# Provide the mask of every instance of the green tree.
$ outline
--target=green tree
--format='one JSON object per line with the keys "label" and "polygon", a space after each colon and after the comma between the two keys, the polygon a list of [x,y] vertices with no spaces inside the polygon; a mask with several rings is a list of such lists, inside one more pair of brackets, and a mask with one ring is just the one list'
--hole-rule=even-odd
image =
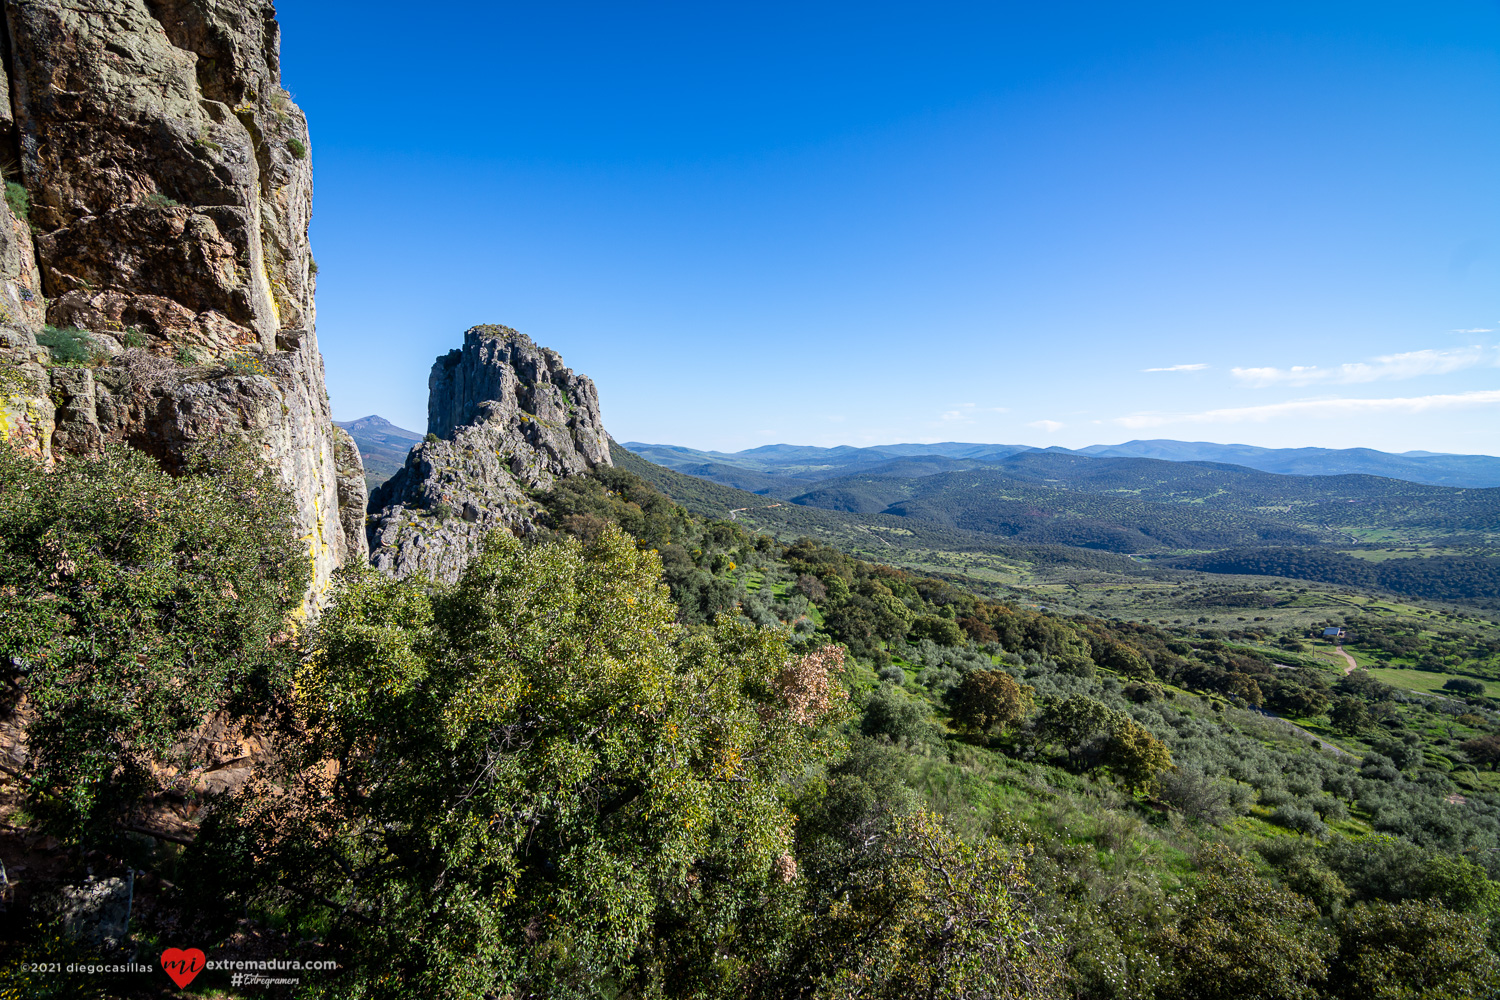
{"label": "green tree", "polygon": [[1103,761],[1120,783],[1133,792],[1147,791],[1154,787],[1158,776],[1173,767],[1169,748],[1133,719],[1121,716],[1117,721],[1104,748]]}
{"label": "green tree", "polygon": [[1153,680],[1155,675],[1150,663],[1140,651],[1125,643],[1112,639],[1098,640],[1094,646],[1093,657],[1097,665],[1126,677],[1142,680]]}
{"label": "green tree", "polygon": [[841,872],[844,877],[826,882],[800,924],[789,959],[778,973],[763,980],[759,995],[769,997],[802,996],[828,1000],[902,1000],[912,997],[959,997],[1042,1000],[1066,996],[1063,968],[1054,943],[1029,917],[1021,901],[1031,889],[1024,862],[991,837],[977,844],[965,843],[931,814],[920,812],[895,818],[866,863]]}
{"label": "green tree", "polygon": [[1060,748],[1067,756],[1070,765],[1077,767],[1092,767],[1101,764],[1103,745],[1116,724],[1118,714],[1098,700],[1082,695],[1073,695],[1046,706],[1037,722],[1033,735],[1041,745]]}
{"label": "green tree", "polygon": [[956,724],[961,728],[978,733],[992,733],[1024,718],[1031,713],[1034,702],[1031,688],[1020,684],[1003,670],[974,670],[967,673],[959,684],[950,690],[946,697]]}
{"label": "green tree", "polygon": [[967,637],[956,621],[936,615],[926,615],[917,618],[911,626],[911,636],[916,639],[928,639],[940,645],[956,647],[964,645]]}
{"label": "green tree", "polygon": [[1394,905],[1379,901],[1346,909],[1338,925],[1340,943],[1330,979],[1331,995],[1345,1000],[1463,1000],[1500,994],[1500,959],[1486,947],[1486,924],[1472,916],[1456,913],[1432,901],[1409,900]]}
{"label": "green tree", "polygon": [[1500,763],[1500,735],[1494,734],[1488,734],[1461,743],[1461,750],[1476,764],[1485,765],[1493,769]]}
{"label": "green tree", "polygon": [[1317,925],[1318,911],[1310,900],[1259,877],[1248,862],[1225,847],[1210,844],[1201,855],[1202,870],[1184,906],[1179,923],[1164,930],[1159,941],[1175,967],[1178,981],[1162,995],[1183,1000],[1313,1000],[1319,995],[1315,986],[1327,976],[1326,959],[1335,946],[1330,936]]}
{"label": "green tree", "polygon": [[192,457],[183,475],[172,477],[142,453],[114,447],[95,459],[74,458],[47,472],[31,459],[0,446],[0,657],[33,713],[27,732],[32,809],[50,830],[68,839],[107,840],[122,815],[159,787],[162,763],[186,774],[211,762],[208,740],[183,739],[213,717],[227,726],[258,713],[296,664],[290,617],[300,609],[307,579],[307,556],[294,541],[291,503],[276,473],[238,447]]}
{"label": "green tree", "polygon": [[888,641],[894,641],[906,635],[914,619],[914,614],[900,599],[890,594],[874,594],[870,599],[876,623],[876,634]]}
{"label": "green tree", "polygon": [[691,995],[725,984],[774,954],[779,924],[795,901],[794,818],[784,804],[788,785],[841,747],[833,727],[845,710],[838,655],[790,658],[784,631],[756,628],[740,615],[721,615],[710,632],[679,628],[656,558],[611,526],[586,548],[573,539],[529,548],[497,531],[451,591],[354,572],[344,575],[314,635],[314,655],[298,679],[295,727],[277,783],[222,814],[198,851],[195,870],[242,904],[257,898],[286,907],[293,918],[328,922],[328,940],[348,956],[338,995],[380,997]]}
{"label": "green tree", "polygon": [[1370,714],[1365,702],[1358,697],[1346,696],[1337,699],[1329,711],[1330,722],[1335,729],[1347,734],[1354,734],[1368,727],[1371,723]]}

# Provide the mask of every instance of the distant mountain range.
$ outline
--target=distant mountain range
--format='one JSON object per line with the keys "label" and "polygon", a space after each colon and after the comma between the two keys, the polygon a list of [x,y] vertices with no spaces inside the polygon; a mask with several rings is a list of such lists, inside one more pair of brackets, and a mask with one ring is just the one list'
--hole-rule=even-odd
{"label": "distant mountain range", "polygon": [[411,447],[422,440],[423,435],[395,426],[377,414],[351,421],[335,421],[336,425],[349,432],[359,447],[364,464],[366,480],[372,491],[400,470]]}
{"label": "distant mountain range", "polygon": [[[1018,456],[1051,456],[1090,459],[1128,458],[1226,466],[1293,476],[1369,475],[1428,485],[1467,488],[1500,487],[1500,457],[1416,452],[1394,454],[1368,449],[1270,449],[1246,445],[1164,440],[1136,440],[1117,445],[1095,445],[1080,449],[1038,448],[1020,445],[951,442],[831,448],[776,444],[731,453],[698,450],[680,446],[626,442],[624,448],[666,468],[749,492],[808,503],[811,485],[856,475],[909,479],[1006,465],[1008,475],[1016,475]],[[422,440],[422,434],[396,426],[376,414],[356,420],[336,423],[351,434],[362,451],[368,483],[377,487],[402,467],[411,447]],[[1074,479],[1085,466],[1074,464],[1058,477]],[[1046,477],[1021,475],[1044,482]]]}
{"label": "distant mountain range", "polygon": [[[1117,445],[1097,445],[1075,450],[1056,447],[1042,449],[1021,445],[985,444],[952,442],[830,448],[777,444],[731,453],[697,450],[678,446],[627,442],[623,447],[669,468],[757,493],[787,494],[788,479],[808,483],[871,470],[896,460],[937,459],[967,463],[997,463],[1024,452],[1046,453],[1094,458],[1145,458],[1178,462],[1215,463],[1286,475],[1319,476],[1362,474],[1440,486],[1479,488],[1500,487],[1500,458],[1481,455],[1453,455],[1418,451],[1396,454],[1367,449],[1271,449],[1246,445],[1164,440],[1136,440]],[[950,465],[932,471],[952,471]],[[922,475],[914,468],[905,475]]]}

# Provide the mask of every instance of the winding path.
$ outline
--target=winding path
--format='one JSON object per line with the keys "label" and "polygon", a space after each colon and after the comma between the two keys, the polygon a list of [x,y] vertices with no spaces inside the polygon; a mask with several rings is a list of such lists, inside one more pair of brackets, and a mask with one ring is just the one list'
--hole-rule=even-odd
{"label": "winding path", "polygon": [[1346,661],[1346,665],[1344,669],[1344,674],[1347,675],[1359,668],[1359,664],[1352,656],[1344,650],[1341,644],[1335,644],[1335,652]]}

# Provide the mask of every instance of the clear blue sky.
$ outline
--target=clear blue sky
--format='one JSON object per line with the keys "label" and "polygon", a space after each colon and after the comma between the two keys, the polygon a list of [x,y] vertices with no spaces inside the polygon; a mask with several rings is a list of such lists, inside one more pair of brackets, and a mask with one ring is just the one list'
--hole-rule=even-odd
{"label": "clear blue sky", "polygon": [[424,431],[428,368],[476,322],[518,327],[596,381],[614,437],[731,450],[779,441],[822,445],[952,440],[1081,446],[1149,436],[1262,444],[1500,453],[1500,3],[1461,0],[1432,3],[974,3],[540,4],[282,0],[283,78],[312,120],[320,336],[335,412],[342,420],[373,413]]}

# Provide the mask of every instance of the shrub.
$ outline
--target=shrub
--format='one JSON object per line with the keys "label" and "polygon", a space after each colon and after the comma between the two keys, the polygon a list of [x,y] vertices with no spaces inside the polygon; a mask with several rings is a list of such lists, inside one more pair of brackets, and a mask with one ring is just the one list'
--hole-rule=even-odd
{"label": "shrub", "polygon": [[48,326],[36,337],[38,344],[47,347],[54,363],[63,364],[88,364],[96,360],[99,354],[98,348],[86,332],[73,328],[59,328]]}
{"label": "shrub", "polygon": [[286,146],[293,157],[299,160],[306,159],[308,155],[308,148],[300,139],[294,138],[289,138],[286,142]]}
{"label": "shrub", "polygon": [[287,643],[289,616],[301,603],[307,563],[293,537],[291,505],[278,476],[241,450],[190,461],[187,474],[173,478],[140,452],[111,448],[101,458],[70,460],[50,472],[6,448],[0,448],[0,648],[17,684],[36,715],[28,728],[30,782],[34,811],[60,838],[105,840],[117,820],[163,780],[155,762],[170,762],[180,769],[202,763],[207,743],[182,738],[215,712],[264,709],[271,691],[288,680],[297,658]]}
{"label": "shrub", "polygon": [[175,355],[175,359],[178,364],[185,366],[193,366],[198,364],[199,360],[196,352],[185,346],[179,348]]}
{"label": "shrub", "polygon": [[906,681],[906,676],[904,670],[900,667],[895,665],[891,665],[881,669],[877,674],[878,679],[884,682],[892,684],[899,687],[904,685]]}
{"label": "shrub", "polygon": [[1486,946],[1486,927],[1483,921],[1452,912],[1437,903],[1412,901],[1391,905],[1381,901],[1352,907],[1344,913],[1338,927],[1341,944],[1330,978],[1331,996],[1352,1000],[1376,997],[1397,1000],[1444,1000],[1497,995],[1500,990],[1500,960]]}
{"label": "shrub", "polygon": [[1318,911],[1307,898],[1260,878],[1248,862],[1221,845],[1210,845],[1202,851],[1203,871],[1177,925],[1165,927],[1159,939],[1182,976],[1180,992],[1158,993],[1174,1000],[1240,1000],[1244,998],[1309,998],[1315,995],[1307,984],[1323,979],[1334,940],[1317,925]]}
{"label": "shrub", "polygon": [[181,203],[171,198],[160,192],[153,192],[146,196],[143,203],[149,207],[163,209],[181,207]]}
{"label": "shrub", "polygon": [[1233,815],[1233,810],[1230,806],[1228,790],[1222,784],[1206,776],[1201,769],[1184,767],[1161,775],[1158,781],[1160,798],[1171,806],[1190,818],[1214,825],[1220,824]]}
{"label": "shrub", "polygon": [[894,742],[917,747],[926,747],[941,743],[941,733],[930,717],[930,710],[925,702],[912,698],[904,690],[885,685],[873,693],[866,707],[860,731],[867,736],[885,736]]}
{"label": "shrub", "polygon": [[1463,678],[1451,678],[1442,685],[1443,690],[1453,692],[1465,696],[1484,696],[1486,689],[1485,685],[1480,681]]}
{"label": "shrub", "polygon": [[29,221],[29,213],[31,206],[29,193],[23,185],[14,181],[5,181],[5,199],[14,216],[24,221]]}
{"label": "shrub", "polygon": [[[313,637],[315,651],[297,677],[299,719],[279,747],[285,767],[270,786],[223,805],[214,837],[201,836],[185,861],[183,882],[225,893],[223,913],[251,903],[286,905],[293,921],[325,920],[326,940],[352,955],[339,995],[424,997],[709,995],[713,986],[733,994],[720,949],[730,932],[749,956],[771,950],[765,938],[790,923],[798,869],[785,793],[833,755],[843,707],[823,695],[839,689],[834,655],[790,661],[784,635],[728,613],[692,635],[679,628],[657,558],[611,525],[587,548],[572,539],[530,546],[494,531],[454,587],[437,589],[352,568],[341,576]],[[640,961],[661,928],[671,928],[671,961]]]}
{"label": "shrub", "polygon": [[1275,823],[1311,836],[1321,836],[1327,834],[1327,828],[1314,810],[1302,804],[1288,803],[1277,807],[1271,818]]}

